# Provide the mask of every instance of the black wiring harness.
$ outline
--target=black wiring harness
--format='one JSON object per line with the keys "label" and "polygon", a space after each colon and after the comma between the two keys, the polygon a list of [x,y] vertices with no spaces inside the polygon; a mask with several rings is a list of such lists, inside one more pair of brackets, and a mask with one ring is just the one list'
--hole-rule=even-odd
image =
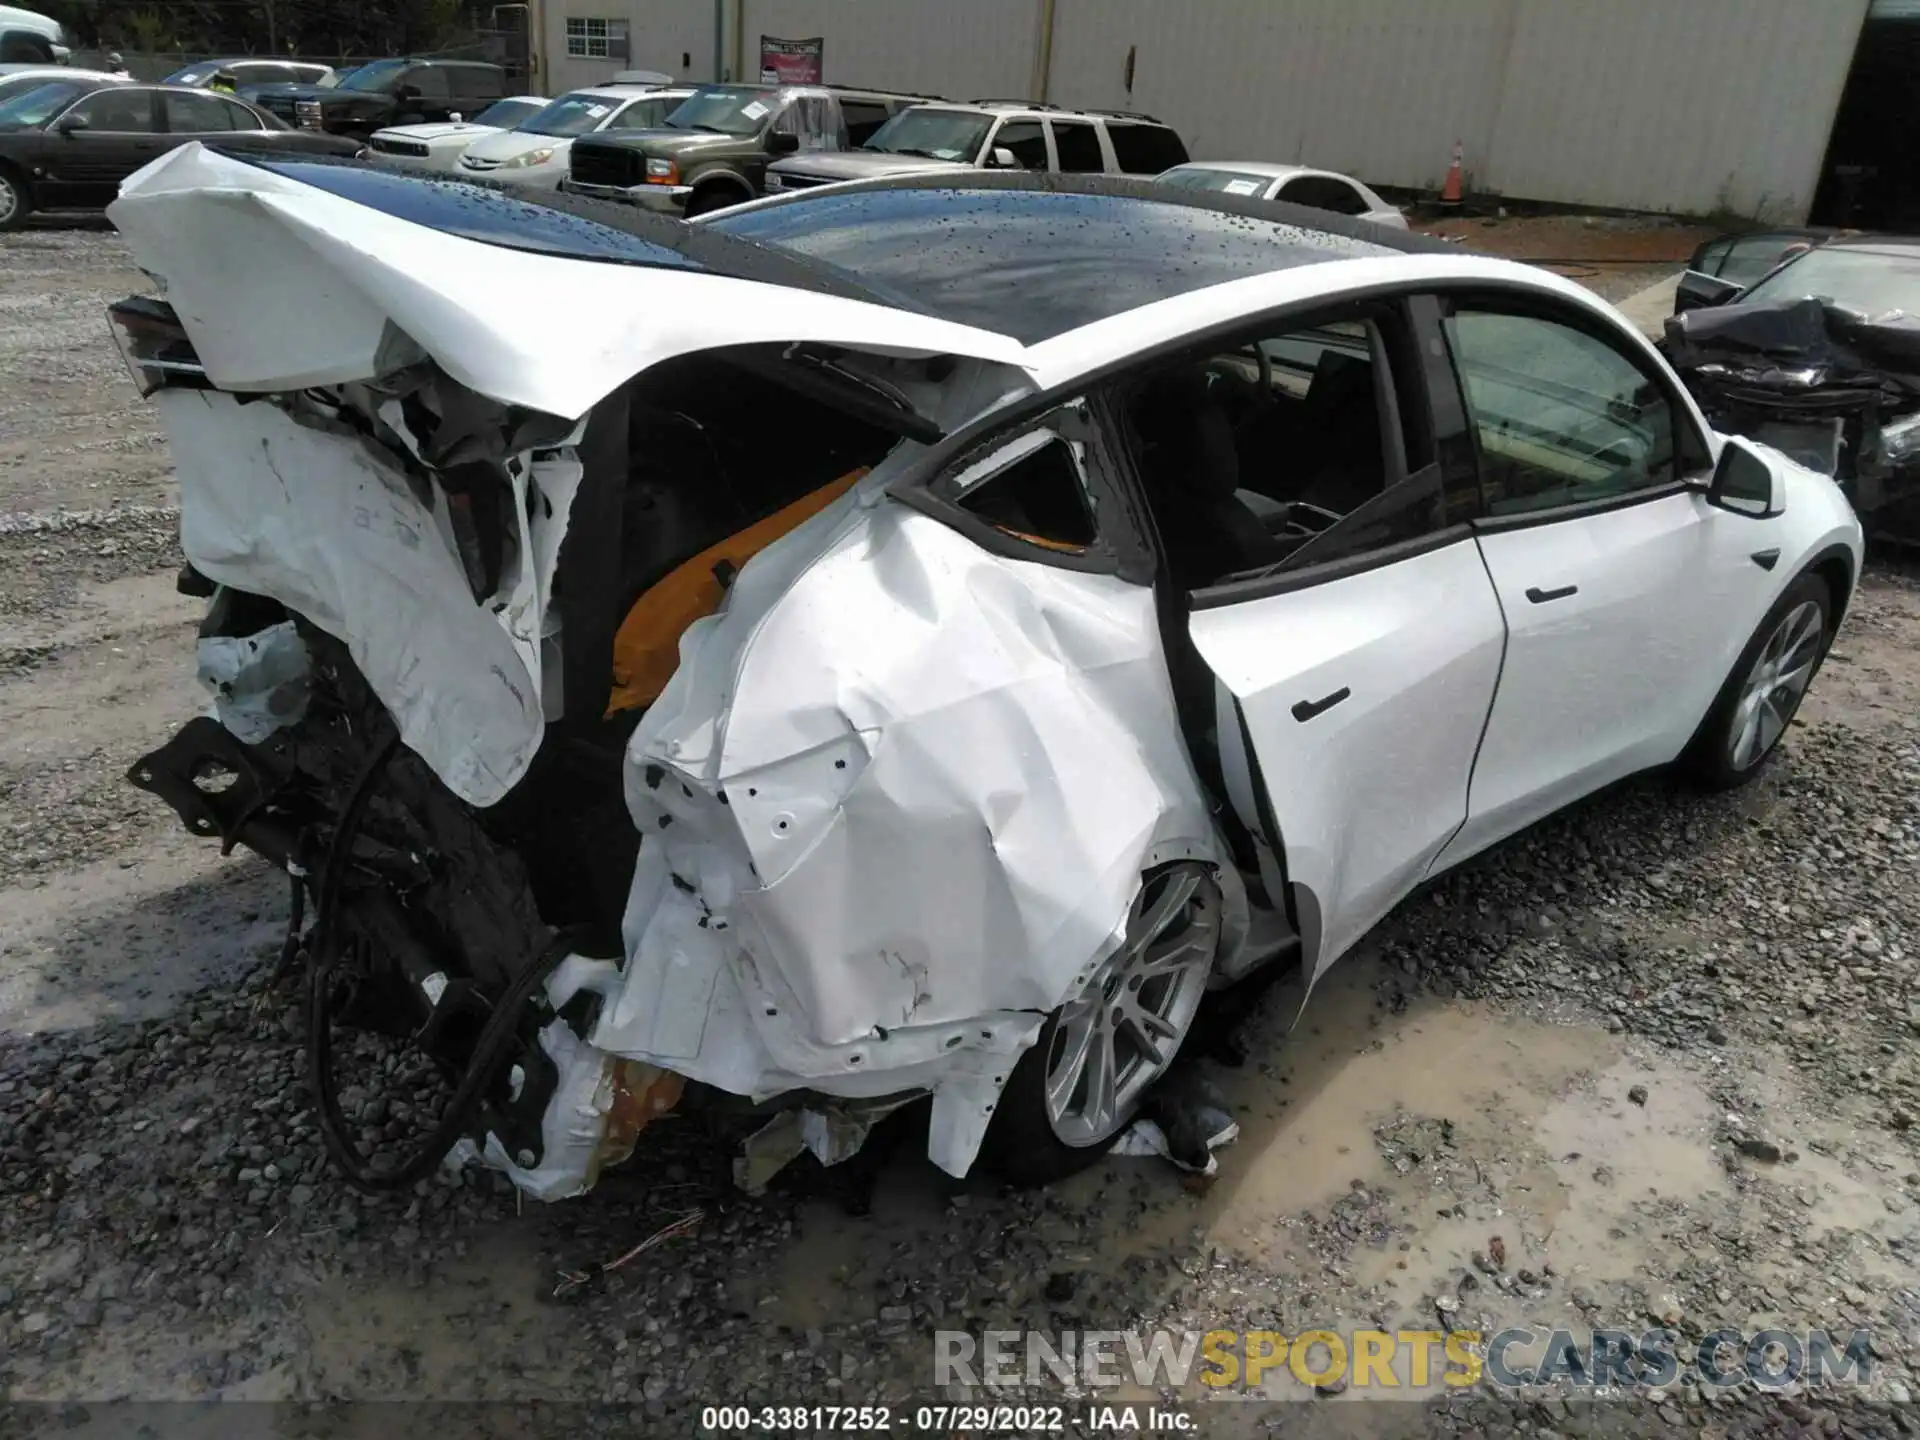
{"label": "black wiring harness", "polygon": [[334,984],[342,953],[340,902],[344,877],[369,801],[399,746],[398,732],[392,732],[375,749],[361,769],[338,816],[321,871],[309,954],[307,1024],[308,1079],[315,1097],[321,1135],[328,1153],[350,1184],[364,1191],[379,1192],[405,1188],[433,1173],[465,1132],[486,1090],[511,1056],[523,1008],[580,940],[574,930],[560,931],[542,948],[493,1005],[466,1068],[435,1125],[399,1166],[377,1169],[356,1147],[340,1105],[332,1055]]}

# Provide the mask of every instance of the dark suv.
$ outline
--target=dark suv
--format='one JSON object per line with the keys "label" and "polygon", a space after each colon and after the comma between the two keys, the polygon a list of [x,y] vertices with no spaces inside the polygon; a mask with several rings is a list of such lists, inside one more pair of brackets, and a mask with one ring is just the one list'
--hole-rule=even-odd
{"label": "dark suv", "polygon": [[392,58],[371,61],[345,73],[332,85],[271,85],[249,93],[261,106],[297,127],[365,138],[375,130],[395,125],[447,120],[454,113],[471,115],[505,96],[505,72],[500,66],[471,61]]}
{"label": "dark suv", "polygon": [[933,97],[821,85],[710,85],[700,87],[667,117],[662,128],[647,131],[603,132],[582,136],[572,144],[569,175],[559,183],[562,190],[638,204],[662,213],[692,216],[761,196],[768,166],[784,155],[843,150],[861,143],[898,112]]}

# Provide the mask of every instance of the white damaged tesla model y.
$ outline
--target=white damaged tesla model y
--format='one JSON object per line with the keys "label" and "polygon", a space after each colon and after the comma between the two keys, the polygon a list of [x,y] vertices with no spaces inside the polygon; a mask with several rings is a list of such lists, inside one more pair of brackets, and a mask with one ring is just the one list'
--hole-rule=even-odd
{"label": "white damaged tesla model y", "polygon": [[[580,1193],[667,1109],[744,1114],[766,1157],[846,1158],[889,1110],[922,1104],[932,1160],[1042,1182],[1104,1153],[1172,1063],[1208,993],[1281,960],[1318,976],[1421,881],[1623,775],[1676,762],[1712,786],[1752,778],[1779,742],[1846,609],[1861,562],[1860,527],[1834,483],[1755,443],[1714,435],[1658,354],[1602,301],[1553,275],[1315,211],[1117,180],[950,174],[863,183],[742,208],[698,226],[564,197],[545,203],[348,164],[230,158],[190,144],[134,175],[111,213],[155,291],[112,307],[115,335],[166,424],[182,488],[183,585],[209,597],[198,657],[212,707],[129,772],[201,834],[263,854],[293,877],[288,962],[306,965],[311,1066],[330,1153],[361,1185],[405,1184],[450,1157],[495,1167],[540,1198]],[[444,1102],[417,1135],[369,1121],[342,1086],[368,1036],[398,1037],[436,1066]]]}

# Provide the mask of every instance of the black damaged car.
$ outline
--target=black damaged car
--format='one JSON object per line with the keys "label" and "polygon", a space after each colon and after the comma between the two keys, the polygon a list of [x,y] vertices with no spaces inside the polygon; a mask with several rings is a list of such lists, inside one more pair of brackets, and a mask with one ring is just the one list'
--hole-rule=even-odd
{"label": "black damaged car", "polygon": [[17,228],[36,210],[101,210],[116,198],[121,181],[166,151],[194,140],[222,149],[253,153],[350,156],[361,150],[359,143],[335,136],[295,131],[264,111],[236,97],[166,85],[142,85],[111,80],[60,77],[0,98],[0,232]]}
{"label": "black damaged car", "polygon": [[251,99],[293,126],[364,138],[377,129],[406,124],[446,121],[456,114],[473,115],[505,96],[506,75],[501,66],[472,61],[387,57],[360,65],[329,85],[270,85],[251,90]]}
{"label": "black damaged car", "polygon": [[1716,428],[1756,438],[1837,479],[1875,537],[1920,544],[1920,239],[1845,233],[1790,249],[1785,259],[1731,299],[1681,310],[1667,319],[1662,347]]}

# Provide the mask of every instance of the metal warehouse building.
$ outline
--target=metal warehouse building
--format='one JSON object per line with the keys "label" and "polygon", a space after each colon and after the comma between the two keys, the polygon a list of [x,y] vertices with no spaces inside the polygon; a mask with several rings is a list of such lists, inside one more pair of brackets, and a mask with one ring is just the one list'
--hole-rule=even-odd
{"label": "metal warehouse building", "polygon": [[550,93],[600,80],[623,68],[659,68],[693,80],[758,78],[761,37],[822,38],[825,80],[969,97],[1014,97],[1151,112],[1180,129],[1196,156],[1304,161],[1348,171],[1378,185],[1436,189],[1458,140],[1470,186],[1479,193],[1586,206],[1742,215],[1786,224],[1807,218],[1870,0],[611,0],[608,0],[534,0],[536,80]]}

